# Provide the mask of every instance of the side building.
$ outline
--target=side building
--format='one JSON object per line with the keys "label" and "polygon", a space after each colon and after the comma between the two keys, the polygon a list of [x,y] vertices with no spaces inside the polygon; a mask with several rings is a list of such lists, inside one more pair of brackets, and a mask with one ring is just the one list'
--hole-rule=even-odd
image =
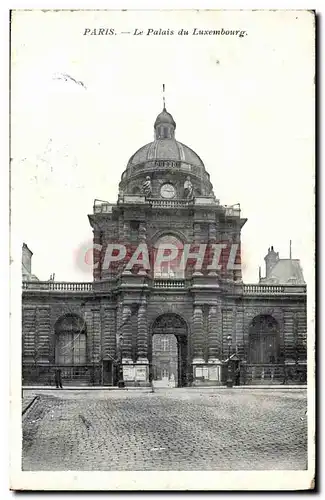
{"label": "side building", "polygon": [[[298,259],[281,259],[272,247],[265,258],[266,274],[255,284],[244,284],[242,280],[241,257],[241,231],[247,220],[243,218],[239,205],[224,206],[215,196],[209,175],[201,159],[192,149],[175,139],[176,122],[164,107],[154,123],[154,141],[140,148],[130,159],[121,177],[117,203],[95,202],[93,212],[88,216],[93,232],[94,269],[92,282],[78,283],[28,280],[23,273],[23,314],[22,336],[23,346],[23,384],[54,384],[54,367],[61,366],[64,384],[118,385],[148,385],[151,377],[157,380],[175,380],[175,386],[222,384],[239,372],[238,384],[306,382],[306,286]],[[148,250],[149,266],[141,265],[139,248]],[[170,245],[178,251],[169,260],[160,249]],[[185,254],[189,257],[186,266],[180,265]],[[219,260],[214,258],[218,246]]]}

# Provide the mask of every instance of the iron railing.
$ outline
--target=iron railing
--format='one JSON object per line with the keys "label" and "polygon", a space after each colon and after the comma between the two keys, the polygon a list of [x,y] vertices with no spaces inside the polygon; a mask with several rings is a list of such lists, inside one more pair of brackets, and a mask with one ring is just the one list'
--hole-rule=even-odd
{"label": "iron railing", "polygon": [[62,385],[98,385],[101,381],[101,367],[93,364],[81,365],[55,365],[53,364],[47,365],[29,364],[23,363],[22,372],[22,385],[46,385],[55,386],[55,372],[59,367],[61,370]]}
{"label": "iron railing", "polygon": [[240,367],[240,385],[279,384],[307,384],[307,364],[294,364],[242,364]]}
{"label": "iron railing", "polygon": [[111,213],[113,209],[114,204],[111,203],[106,201],[96,199],[94,202],[93,209],[93,213]]}

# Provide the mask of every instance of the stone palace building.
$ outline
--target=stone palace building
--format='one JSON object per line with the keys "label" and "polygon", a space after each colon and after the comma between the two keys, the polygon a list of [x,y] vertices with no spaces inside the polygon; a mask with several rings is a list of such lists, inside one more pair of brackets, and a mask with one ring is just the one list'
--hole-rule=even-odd
{"label": "stone palace building", "polygon": [[[271,246],[265,257],[265,276],[256,284],[244,284],[242,280],[240,252],[241,231],[246,222],[238,205],[225,207],[215,196],[209,175],[200,157],[190,148],[175,139],[176,122],[164,107],[154,123],[154,141],[140,148],[129,160],[121,177],[117,203],[95,201],[92,214],[88,216],[93,232],[94,269],[92,282],[74,282],[40,281],[32,274],[31,263],[32,254],[27,245],[23,245],[22,349],[23,384],[45,385],[54,383],[54,371],[60,366],[64,385],[148,385],[150,380],[175,386],[224,384],[229,377],[239,384],[306,382],[306,288],[299,260],[281,258]],[[216,267],[205,254],[201,268],[197,268],[192,253],[185,269],[179,265],[179,258],[158,264],[154,261],[161,244],[172,244],[181,252],[188,245],[213,247],[221,242],[225,245]],[[139,245],[149,248],[150,268],[144,268],[139,264],[130,270],[126,264],[129,260],[119,260],[117,250],[111,254],[111,266],[104,265],[109,245],[125,246],[128,259]],[[233,261],[233,266],[222,265],[229,259]]]}

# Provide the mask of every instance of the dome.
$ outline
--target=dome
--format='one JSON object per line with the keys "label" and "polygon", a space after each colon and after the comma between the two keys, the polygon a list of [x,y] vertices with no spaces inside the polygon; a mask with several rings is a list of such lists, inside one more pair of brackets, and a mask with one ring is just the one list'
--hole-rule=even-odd
{"label": "dome", "polygon": [[171,114],[167,112],[165,105],[163,110],[157,117],[154,124],[155,136],[155,140],[152,142],[140,148],[130,159],[127,166],[133,166],[141,164],[151,160],[162,160],[181,161],[196,166],[204,168],[203,162],[197,154],[189,147],[175,140],[175,132],[176,124]]}
{"label": "dome", "polygon": [[153,196],[159,196],[161,183],[172,175],[178,187],[178,196],[183,196],[183,191],[184,183],[188,176],[191,176],[191,181],[196,193],[209,196],[213,192],[213,188],[211,183],[209,174],[206,172],[204,164],[200,157],[189,147],[175,139],[175,133],[176,123],[171,114],[167,112],[165,105],[163,110],[157,117],[154,124],[154,140],[138,149],[131,157],[128,162],[126,170],[122,174],[121,181],[119,185],[119,193],[121,197],[124,193],[131,194],[144,192],[143,184],[149,175],[151,184],[150,189]]}
{"label": "dome", "polygon": [[204,165],[200,157],[189,147],[173,139],[158,139],[140,148],[130,159],[127,166],[133,166],[144,163],[151,160],[163,160],[180,161],[188,163],[195,166],[204,167]]}

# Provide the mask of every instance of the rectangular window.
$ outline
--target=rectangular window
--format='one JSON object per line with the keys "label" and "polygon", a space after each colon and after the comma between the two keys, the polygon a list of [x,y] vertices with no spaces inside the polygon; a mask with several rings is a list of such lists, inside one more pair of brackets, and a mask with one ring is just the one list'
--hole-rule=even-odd
{"label": "rectangular window", "polygon": [[168,351],[169,347],[169,340],[166,338],[162,338],[161,341],[161,347],[163,351]]}

